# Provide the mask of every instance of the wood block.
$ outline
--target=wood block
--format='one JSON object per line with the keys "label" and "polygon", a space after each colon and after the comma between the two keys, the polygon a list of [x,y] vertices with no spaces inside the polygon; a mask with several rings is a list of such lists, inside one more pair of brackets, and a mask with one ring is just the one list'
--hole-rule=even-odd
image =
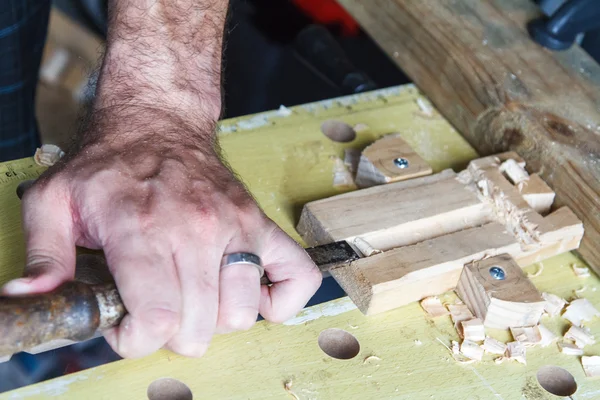
{"label": "wood block", "polygon": [[483,320],[484,326],[491,328],[506,329],[510,327],[536,326],[544,310],[545,302],[541,295],[519,266],[509,254],[502,254],[497,256],[478,261],[471,262],[464,267],[458,283],[457,290],[459,295],[477,317]]}
{"label": "wood block", "polygon": [[375,314],[454,289],[458,283],[463,265],[487,257],[506,253],[511,255],[521,267],[578,247],[583,235],[582,223],[566,206],[544,217],[531,207],[518,190],[499,170],[502,159],[498,155],[472,161],[467,169],[458,175],[448,171],[426,177],[369,188],[309,203],[305,206],[297,229],[310,246],[341,240],[353,241],[358,240],[373,250],[347,267],[330,271],[332,275],[361,310],[367,314]]}
{"label": "wood block", "polygon": [[434,175],[356,191],[309,203],[304,207],[297,229],[300,234],[309,245],[317,245],[345,239],[351,244],[356,236],[361,238],[375,248],[382,251],[401,246],[412,244],[451,232],[483,224],[492,220],[492,211],[490,205],[482,203],[475,192],[460,182],[453,171],[447,170]]}
{"label": "wood block", "polygon": [[413,150],[411,146],[402,139],[399,134],[392,134],[382,138],[365,148],[361,155],[355,181],[358,187],[368,187],[432,174],[432,168]]}

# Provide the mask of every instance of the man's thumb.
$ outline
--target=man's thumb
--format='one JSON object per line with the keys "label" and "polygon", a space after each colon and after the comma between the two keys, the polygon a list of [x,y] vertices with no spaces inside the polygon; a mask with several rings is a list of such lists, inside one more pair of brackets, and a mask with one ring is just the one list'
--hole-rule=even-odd
{"label": "man's thumb", "polygon": [[34,187],[28,190],[23,200],[23,225],[25,236],[27,253],[24,277],[10,281],[2,289],[2,293],[8,295],[19,295],[48,292],[54,289],[63,282],[73,279],[75,270],[75,244],[73,232],[73,220],[69,206],[64,198],[56,195],[56,191],[47,187],[40,190]]}

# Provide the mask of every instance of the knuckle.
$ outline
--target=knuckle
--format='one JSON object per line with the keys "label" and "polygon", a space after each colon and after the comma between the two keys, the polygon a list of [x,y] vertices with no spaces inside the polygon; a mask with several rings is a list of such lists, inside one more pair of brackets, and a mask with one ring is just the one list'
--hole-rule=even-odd
{"label": "knuckle", "polygon": [[150,307],[148,310],[143,312],[142,316],[145,326],[148,331],[148,335],[151,335],[155,337],[166,338],[170,338],[175,335],[179,328],[180,322],[180,316],[179,312],[169,309],[161,307]]}
{"label": "knuckle", "polygon": [[225,320],[225,325],[229,330],[236,331],[244,331],[250,329],[255,323],[257,318],[257,314],[256,310],[248,308],[240,308],[228,314]]}

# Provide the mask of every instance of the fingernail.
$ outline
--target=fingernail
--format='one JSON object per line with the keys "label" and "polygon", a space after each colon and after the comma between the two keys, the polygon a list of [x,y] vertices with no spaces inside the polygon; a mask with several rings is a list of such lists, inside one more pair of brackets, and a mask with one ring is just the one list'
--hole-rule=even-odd
{"label": "fingernail", "polygon": [[26,279],[20,278],[22,279],[16,279],[5,284],[2,288],[2,293],[6,295],[19,295],[28,294],[31,289],[30,287],[31,279],[24,278]]}

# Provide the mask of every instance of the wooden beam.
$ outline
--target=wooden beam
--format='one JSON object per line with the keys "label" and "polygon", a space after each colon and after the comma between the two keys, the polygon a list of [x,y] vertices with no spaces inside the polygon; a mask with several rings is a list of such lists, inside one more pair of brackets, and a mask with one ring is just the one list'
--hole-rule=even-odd
{"label": "wooden beam", "polygon": [[481,154],[488,154],[509,149],[517,151],[532,170],[540,171],[541,176],[556,192],[558,205],[568,205],[584,223],[586,232],[579,252],[595,270],[600,272],[600,214],[590,210],[600,210],[600,110],[600,67],[582,50],[576,46],[564,52],[553,52],[536,45],[526,33],[526,22],[540,15],[536,6],[530,0],[459,0],[423,1],[401,0],[338,0],[431,100],[438,109]]}

